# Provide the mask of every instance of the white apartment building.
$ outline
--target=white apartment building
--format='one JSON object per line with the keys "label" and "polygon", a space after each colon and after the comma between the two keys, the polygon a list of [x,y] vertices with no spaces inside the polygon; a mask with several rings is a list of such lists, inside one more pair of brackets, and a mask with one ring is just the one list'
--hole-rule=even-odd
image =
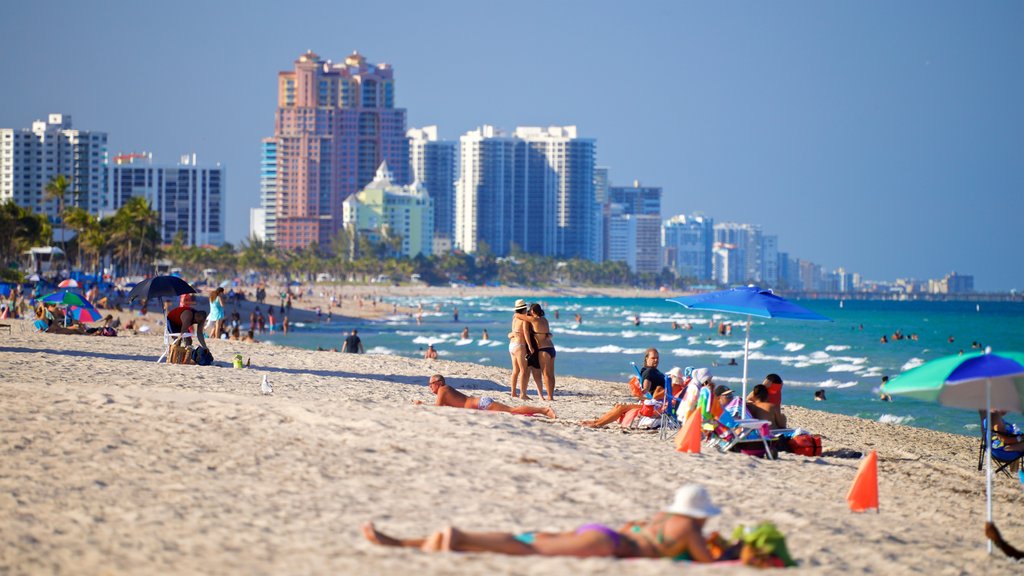
{"label": "white apartment building", "polygon": [[712,280],[714,265],[713,256],[714,234],[714,223],[712,219],[699,215],[689,215],[681,214],[672,217],[665,222],[662,229],[662,242],[664,249],[665,265],[680,277],[705,281]]}
{"label": "white apartment building", "polygon": [[414,128],[407,131],[410,157],[409,162],[413,181],[422,184],[432,200],[434,209],[434,236],[448,241],[449,246],[454,238],[456,226],[455,196],[456,166],[456,142],[439,140],[438,127],[434,125],[420,128]]}
{"label": "white apartment building", "polygon": [[660,218],[656,215],[627,213],[622,204],[614,203],[608,205],[608,213],[605,220],[606,226],[605,260],[626,262],[633,273],[658,273],[661,269],[661,244],[660,239],[661,225]]}
{"label": "white apartment building", "polygon": [[115,157],[110,169],[109,211],[114,212],[133,196],[145,197],[152,208],[159,213],[159,229],[162,243],[171,243],[179,232],[183,233],[185,244],[196,246],[209,245],[218,246],[224,243],[225,176],[223,167],[219,165],[208,167],[199,166],[195,155],[183,156],[177,165],[154,165],[151,154],[126,154]]}
{"label": "white apartment building", "polygon": [[463,251],[476,252],[484,242],[496,256],[508,255],[515,247],[527,253],[570,258],[583,258],[600,261],[601,255],[594,228],[599,208],[595,201],[594,157],[596,148],[594,140],[579,137],[575,126],[555,127],[518,127],[510,137],[489,125],[461,136],[461,166],[456,198],[456,243]]}
{"label": "white apartment building", "polygon": [[107,173],[107,133],[77,130],[73,129],[70,114],[48,114],[48,119],[33,122],[31,129],[0,129],[0,202],[12,200],[18,205],[46,215],[52,220],[57,220],[58,202],[44,200],[44,188],[51,179],[62,174],[70,181],[65,207],[78,206],[95,215],[106,207]]}

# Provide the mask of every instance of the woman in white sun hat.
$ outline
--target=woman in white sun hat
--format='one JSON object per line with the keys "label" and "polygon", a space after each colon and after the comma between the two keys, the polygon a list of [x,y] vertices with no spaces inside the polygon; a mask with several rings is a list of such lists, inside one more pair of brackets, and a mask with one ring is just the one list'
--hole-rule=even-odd
{"label": "woman in white sun hat", "polygon": [[450,526],[425,538],[401,539],[382,534],[371,522],[363,525],[364,536],[372,543],[383,546],[414,547],[433,552],[445,551],[490,552],[512,555],[572,556],[579,557],[659,557],[700,562],[714,561],[702,531],[707,518],[719,514],[720,509],[713,505],[705,489],[698,484],[688,484],[679,488],[672,503],[649,520],[629,523],[616,530],[602,524],[585,524],[572,531],[555,533],[535,532],[514,533],[492,532],[465,532]]}

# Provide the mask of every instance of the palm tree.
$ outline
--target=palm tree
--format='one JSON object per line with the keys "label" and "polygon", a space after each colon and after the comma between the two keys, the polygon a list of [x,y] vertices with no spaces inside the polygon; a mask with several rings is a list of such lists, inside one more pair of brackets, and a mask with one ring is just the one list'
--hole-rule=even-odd
{"label": "palm tree", "polygon": [[81,268],[82,236],[84,232],[94,226],[98,225],[97,219],[82,208],[75,206],[67,209],[63,219],[65,225],[76,232],[76,241],[77,251],[76,262],[78,267]]}
{"label": "palm tree", "polygon": [[71,181],[66,178],[63,174],[58,174],[50,179],[44,187],[44,198],[47,200],[56,200],[57,204],[57,217],[60,219],[62,231],[62,249],[66,252],[66,241],[63,229],[63,216],[66,197],[68,189],[71,185]]}

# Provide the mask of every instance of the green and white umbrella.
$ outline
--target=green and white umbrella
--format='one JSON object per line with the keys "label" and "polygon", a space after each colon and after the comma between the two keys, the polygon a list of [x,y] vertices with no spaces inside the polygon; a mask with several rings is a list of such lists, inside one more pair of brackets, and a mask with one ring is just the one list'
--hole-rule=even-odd
{"label": "green and white umbrella", "polygon": [[[934,401],[947,406],[986,411],[986,509],[988,522],[992,522],[991,486],[992,480],[991,457],[992,444],[989,418],[993,409],[1020,412],[1024,412],[1024,353],[1014,352],[992,353],[990,348],[982,352],[944,357],[924,364],[895,377],[883,386],[883,391],[892,395],[900,395],[927,401]],[[988,548],[990,554],[993,548],[990,540]]]}

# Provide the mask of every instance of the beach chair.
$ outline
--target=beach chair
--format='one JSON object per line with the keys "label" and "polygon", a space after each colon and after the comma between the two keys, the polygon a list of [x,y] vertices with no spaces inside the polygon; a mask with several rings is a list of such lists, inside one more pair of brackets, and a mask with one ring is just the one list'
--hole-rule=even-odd
{"label": "beach chair", "polygon": [[[994,445],[992,451],[992,461],[995,466],[994,470],[994,474],[1002,473],[1008,477],[1012,478],[1014,474],[1021,466],[1024,456],[1024,452],[1013,452],[999,449]],[[979,452],[978,470],[982,471],[984,467],[986,448],[986,427],[989,421],[985,418],[982,418],[981,425],[981,434]]]}
{"label": "beach chair", "polygon": [[183,338],[194,338],[195,335],[191,326],[187,330],[179,332],[173,332],[172,326],[166,314],[164,316],[164,335],[163,352],[156,362],[158,363],[162,362],[167,356],[171,344]]}

